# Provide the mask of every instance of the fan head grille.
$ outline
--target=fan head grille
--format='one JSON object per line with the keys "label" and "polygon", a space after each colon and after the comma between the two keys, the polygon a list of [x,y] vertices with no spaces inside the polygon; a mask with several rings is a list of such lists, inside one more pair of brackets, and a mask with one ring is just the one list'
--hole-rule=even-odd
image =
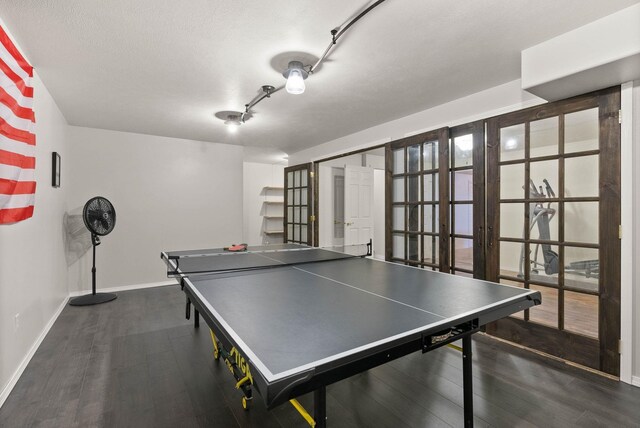
{"label": "fan head grille", "polygon": [[83,211],[83,218],[86,226],[92,234],[103,236],[109,234],[115,226],[116,220],[116,213],[114,208],[110,201],[103,197],[98,196],[90,199],[85,205]]}

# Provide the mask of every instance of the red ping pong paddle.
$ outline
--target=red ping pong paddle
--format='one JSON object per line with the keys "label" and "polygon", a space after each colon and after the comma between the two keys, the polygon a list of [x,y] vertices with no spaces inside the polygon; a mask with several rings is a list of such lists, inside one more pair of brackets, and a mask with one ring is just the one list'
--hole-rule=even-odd
{"label": "red ping pong paddle", "polygon": [[241,244],[234,244],[229,247],[223,248],[227,251],[233,252],[237,252],[246,251],[247,249],[247,244],[245,243]]}

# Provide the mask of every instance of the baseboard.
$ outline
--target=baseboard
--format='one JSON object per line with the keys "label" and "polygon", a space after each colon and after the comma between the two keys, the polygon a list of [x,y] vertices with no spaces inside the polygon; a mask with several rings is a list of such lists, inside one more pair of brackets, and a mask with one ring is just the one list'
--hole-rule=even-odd
{"label": "baseboard", "polygon": [[631,384],[637,387],[640,387],[640,376],[632,376],[632,379]]}
{"label": "baseboard", "polygon": [[60,305],[32,346],[29,351],[20,364],[9,381],[4,387],[0,393],[0,408],[1,408],[16,384],[32,358],[58,317],[67,304],[69,297],[65,297]]}
{"label": "baseboard", "polygon": [[[107,288],[99,288],[97,292],[111,292],[109,293],[149,288],[164,286],[172,285],[176,285],[176,280],[169,280],[167,281],[150,283],[136,284],[127,285]],[[69,294],[69,297],[75,297],[80,296],[91,293],[90,289],[85,290],[75,291]]]}

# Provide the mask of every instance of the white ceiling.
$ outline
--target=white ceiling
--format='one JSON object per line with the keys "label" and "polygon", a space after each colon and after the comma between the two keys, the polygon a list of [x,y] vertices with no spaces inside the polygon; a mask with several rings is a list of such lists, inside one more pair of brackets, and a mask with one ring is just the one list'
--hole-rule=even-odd
{"label": "white ceiling", "polygon": [[308,79],[306,93],[296,96],[281,91],[258,105],[252,118],[234,135],[213,114],[222,110],[240,110],[258,93],[261,85],[284,85],[281,73],[287,60],[300,59],[286,52],[305,52],[318,58],[329,44],[331,31],[372,1],[316,0],[0,0],[0,16],[26,53],[71,126],[75,125],[223,143],[279,149],[291,153],[473,93],[520,77],[520,51],[526,48],[638,2],[634,0],[388,0],[354,25],[345,35],[318,72]]}

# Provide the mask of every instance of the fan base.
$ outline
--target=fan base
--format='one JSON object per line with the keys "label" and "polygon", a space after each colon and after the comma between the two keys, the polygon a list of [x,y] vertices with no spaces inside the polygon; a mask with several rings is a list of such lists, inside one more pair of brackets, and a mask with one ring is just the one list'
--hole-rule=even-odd
{"label": "fan base", "polygon": [[95,294],[90,294],[82,296],[77,297],[70,300],[69,304],[73,306],[83,306],[99,304],[111,301],[116,299],[117,295],[112,293],[97,293]]}

